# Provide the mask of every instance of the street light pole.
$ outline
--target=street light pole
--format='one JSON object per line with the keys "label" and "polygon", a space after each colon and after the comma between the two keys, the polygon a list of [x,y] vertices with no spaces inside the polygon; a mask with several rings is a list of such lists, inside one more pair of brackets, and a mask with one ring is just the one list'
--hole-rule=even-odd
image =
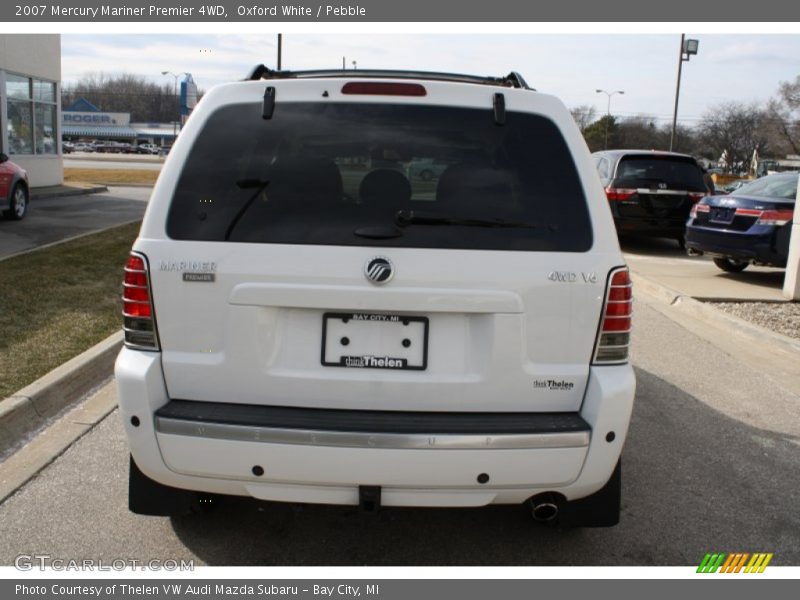
{"label": "street light pole", "polygon": [[277,47],[277,70],[280,71],[282,64],[282,34],[278,32]]}
{"label": "street light pole", "polygon": [[[165,76],[165,75],[169,75],[174,77],[174,96],[176,97],[177,111],[177,118],[180,119],[180,98],[178,94],[177,87],[178,78],[182,75],[189,75],[185,71],[177,74],[170,71],[162,71],[161,74]],[[177,126],[178,120],[173,121],[173,138],[177,138]]]}
{"label": "street light pole", "polygon": [[610,118],[611,116],[610,111],[611,97],[616,94],[624,95],[625,92],[623,90],[619,90],[610,92],[601,89],[597,89],[595,93],[602,93],[606,94],[608,99],[607,104],[607,118],[605,128],[605,132],[604,149],[608,149],[608,137]]}
{"label": "street light pole", "polygon": [[682,34],[679,52],[679,56],[677,77],[675,98],[673,119],[671,133],[669,151],[673,151],[676,135],[677,118],[682,70],[682,63],[690,60],[691,55],[696,55],[698,50],[699,41],[695,39],[685,40],[685,34]]}

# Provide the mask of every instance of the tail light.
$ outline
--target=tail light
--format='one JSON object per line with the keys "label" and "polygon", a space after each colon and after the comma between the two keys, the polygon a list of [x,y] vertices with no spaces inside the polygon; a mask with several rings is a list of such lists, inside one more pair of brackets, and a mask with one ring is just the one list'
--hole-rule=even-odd
{"label": "tail light", "polygon": [[700,201],[703,198],[709,195],[708,193],[704,192],[690,192],[689,191],[688,196],[691,201],[695,203]]}
{"label": "tail light", "polygon": [[153,307],[150,281],[146,257],[142,254],[135,252],[131,252],[124,269],[123,293],[122,297],[125,340],[125,345],[129,348],[158,351],[159,347]]}
{"label": "tail light", "polygon": [[706,204],[696,204],[691,207],[690,213],[690,218],[696,218],[698,213],[710,213],[710,206]]}
{"label": "tail light", "polygon": [[608,200],[618,201],[630,199],[633,195],[637,193],[637,189],[627,188],[621,188],[609,187],[605,189],[605,192]]}
{"label": "tail light", "polygon": [[628,361],[631,325],[632,305],[632,284],[627,267],[623,267],[612,270],[609,276],[602,316],[600,323],[594,355],[593,365],[611,364],[622,364]]}
{"label": "tail light", "polygon": [[794,214],[794,209],[783,209],[779,210],[766,210],[762,212],[756,224],[763,225],[769,225],[782,226],[792,221]]}

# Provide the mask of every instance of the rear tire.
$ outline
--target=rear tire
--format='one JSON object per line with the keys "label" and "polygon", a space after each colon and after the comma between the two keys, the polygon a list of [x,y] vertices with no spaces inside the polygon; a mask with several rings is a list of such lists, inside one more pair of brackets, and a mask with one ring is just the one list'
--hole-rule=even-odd
{"label": "rear tire", "polygon": [[728,258],[714,258],[713,261],[716,266],[725,272],[734,273],[738,273],[743,271],[747,267],[749,263],[744,261],[739,261]]}
{"label": "rear tire", "polygon": [[14,188],[11,195],[10,208],[3,213],[6,218],[13,220],[21,220],[26,216],[28,208],[29,198],[28,192],[25,186],[19,183],[14,186]]}

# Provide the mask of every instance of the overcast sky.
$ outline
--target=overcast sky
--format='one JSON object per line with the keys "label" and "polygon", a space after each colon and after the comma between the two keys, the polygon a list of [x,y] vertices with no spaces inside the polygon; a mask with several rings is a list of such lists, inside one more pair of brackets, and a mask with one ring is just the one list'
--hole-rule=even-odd
{"label": "overcast sky", "polygon": [[[522,74],[533,88],[559,96],[569,107],[592,103],[602,115],[606,110],[606,96],[596,93],[595,89],[624,90],[626,94],[613,96],[611,113],[623,116],[643,114],[657,118],[660,124],[672,120],[679,35],[516,34],[512,35],[422,34],[373,35],[291,34],[283,37],[283,67],[287,69],[341,68],[344,55],[349,69],[354,59],[360,68],[418,69],[499,75],[515,70]],[[258,62],[275,67],[277,35],[209,35],[205,34],[111,35],[63,34],[62,39],[62,80],[68,84],[91,72],[111,74],[126,72],[142,75],[156,81],[173,81],[160,75],[160,71],[191,72],[199,87],[205,90],[219,83],[240,79]],[[794,80],[800,73],[800,35],[735,35],[686,33],[700,40],[699,54],[683,65],[679,119],[689,125],[694,124],[708,107],[729,100],[748,102],[769,99],[781,81]]]}

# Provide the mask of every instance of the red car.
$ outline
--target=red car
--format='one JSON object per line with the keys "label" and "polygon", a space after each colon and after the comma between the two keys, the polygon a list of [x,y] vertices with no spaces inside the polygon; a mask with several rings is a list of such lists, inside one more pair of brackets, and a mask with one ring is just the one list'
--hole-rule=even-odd
{"label": "red car", "polygon": [[0,153],[0,210],[6,218],[17,220],[24,218],[27,212],[29,197],[29,185],[27,172],[9,159],[7,155]]}

